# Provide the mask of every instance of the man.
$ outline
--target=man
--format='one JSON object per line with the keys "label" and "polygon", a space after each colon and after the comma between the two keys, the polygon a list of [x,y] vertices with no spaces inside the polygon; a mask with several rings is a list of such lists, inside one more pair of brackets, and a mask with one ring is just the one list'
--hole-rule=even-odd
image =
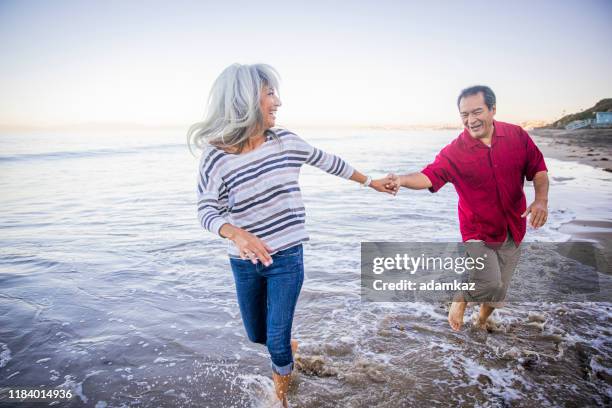
{"label": "man", "polygon": [[[528,134],[521,127],[494,120],[496,109],[496,96],[488,86],[473,86],[462,91],[456,101],[465,130],[458,137],[440,151],[433,162],[419,172],[399,176],[391,174],[393,188],[427,189],[436,193],[447,181],[453,184],[459,196],[458,211],[461,234],[469,256],[486,258],[485,267],[482,271],[474,270],[470,273],[470,280],[476,283],[476,290],[463,292],[456,295],[449,311],[448,320],[453,330],[457,331],[462,327],[464,314],[468,302],[481,302],[478,325],[484,328],[488,318],[496,307],[502,306],[511,277],[518,262],[520,251],[519,246],[526,232],[526,216],[534,228],[540,228],[547,221],[548,183],[547,169],[542,155]],[[527,207],[523,187],[524,179],[532,181],[535,189],[535,201]]]}

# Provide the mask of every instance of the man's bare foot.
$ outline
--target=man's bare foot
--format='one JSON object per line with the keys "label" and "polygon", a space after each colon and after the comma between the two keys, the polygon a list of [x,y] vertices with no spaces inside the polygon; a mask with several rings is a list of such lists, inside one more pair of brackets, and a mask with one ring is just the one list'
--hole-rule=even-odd
{"label": "man's bare foot", "polygon": [[474,323],[474,327],[479,329],[486,330],[487,328],[487,320],[482,320],[482,317],[478,317],[475,321]]}
{"label": "man's bare foot", "polygon": [[474,324],[474,328],[478,330],[482,330],[488,332],[488,333],[492,333],[500,331],[500,329],[497,323],[492,319],[488,319],[484,321],[480,318],[479,318],[475,320]]}
{"label": "man's bare foot", "polygon": [[464,313],[468,302],[462,301],[457,302],[452,302],[449,312],[448,317],[448,321],[451,327],[455,331],[459,331],[463,324]]}
{"label": "man's bare foot", "polygon": [[487,325],[487,322],[489,318],[495,309],[494,307],[488,304],[483,303],[482,305],[481,303],[477,324],[483,327]]}

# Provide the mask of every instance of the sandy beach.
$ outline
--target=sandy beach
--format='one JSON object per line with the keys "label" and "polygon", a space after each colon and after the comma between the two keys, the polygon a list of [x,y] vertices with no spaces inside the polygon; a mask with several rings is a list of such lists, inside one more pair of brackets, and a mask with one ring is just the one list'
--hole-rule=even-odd
{"label": "sandy beach", "polygon": [[[583,129],[573,130],[538,128],[529,131],[545,156],[561,160],[582,163],[607,172],[612,172],[612,129]],[[612,264],[612,220],[606,219],[596,219],[590,218],[590,214],[583,215],[562,226],[558,231],[571,235],[573,240],[582,241],[597,242],[603,251],[604,264],[600,264],[598,268],[601,272],[611,274],[610,268]]]}
{"label": "sandy beach", "polygon": [[551,157],[569,161],[575,161],[612,172],[612,129],[585,129],[571,130],[557,129],[538,128],[527,131],[533,136],[536,143],[546,157]]}

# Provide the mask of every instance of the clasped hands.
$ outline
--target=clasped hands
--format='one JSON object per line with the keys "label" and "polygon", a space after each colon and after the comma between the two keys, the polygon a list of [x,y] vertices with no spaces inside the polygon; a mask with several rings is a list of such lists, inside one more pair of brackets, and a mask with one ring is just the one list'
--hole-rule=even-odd
{"label": "clasped hands", "polygon": [[394,195],[398,193],[400,186],[401,188],[400,180],[399,176],[391,173],[386,176],[382,178],[378,179],[372,181],[369,186],[376,190],[376,191],[383,192]]}

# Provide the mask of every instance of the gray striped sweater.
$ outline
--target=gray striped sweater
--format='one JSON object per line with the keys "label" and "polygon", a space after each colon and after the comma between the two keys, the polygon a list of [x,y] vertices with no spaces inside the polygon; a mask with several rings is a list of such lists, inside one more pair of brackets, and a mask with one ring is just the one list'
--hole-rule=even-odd
{"label": "gray striped sweater", "polygon": [[[218,235],[222,224],[229,223],[248,231],[262,239],[273,249],[273,253],[291,247],[309,239],[304,225],[305,219],[305,211],[298,182],[300,169],[303,164],[308,164],[319,168],[328,173],[348,179],[353,175],[353,168],[337,156],[325,152],[312,146],[292,132],[282,129],[271,129],[266,135],[266,141],[256,149],[243,154],[231,154],[209,145],[203,151],[199,165],[197,213],[202,227]],[[239,256],[237,248],[229,241],[228,251],[230,256]],[[274,132],[280,141],[275,141],[269,132]]]}

